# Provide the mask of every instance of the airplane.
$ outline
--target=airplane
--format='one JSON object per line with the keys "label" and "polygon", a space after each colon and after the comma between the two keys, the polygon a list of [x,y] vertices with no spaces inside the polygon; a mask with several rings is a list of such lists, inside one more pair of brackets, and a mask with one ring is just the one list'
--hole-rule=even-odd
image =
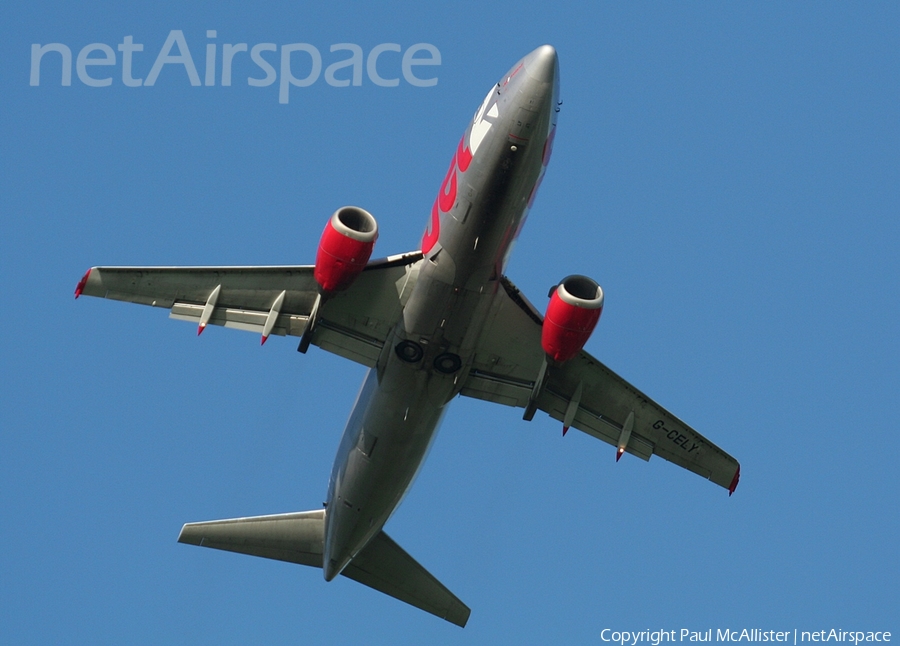
{"label": "airplane", "polygon": [[419,471],[448,404],[457,394],[524,409],[524,420],[531,420],[539,409],[563,424],[563,436],[571,426],[614,446],[617,462],[625,452],[647,461],[655,454],[734,492],[741,472],[737,461],[582,349],[600,318],[605,295],[596,281],[583,275],[568,276],[551,289],[543,315],[503,273],[550,160],[560,107],[558,57],[554,47],[544,44],[523,57],[488,91],[459,141],[434,203],[419,250],[370,261],[379,228],[374,217],[361,207],[340,207],[326,223],[313,266],[157,267],[91,267],[77,285],[74,296],[89,295],[170,309],[170,318],[197,323],[199,336],[209,324],[260,333],[263,345],[271,334],[300,337],[298,351],[304,354],[311,344],[369,367],[342,436],[330,476],[324,508],[309,511],[184,524],[177,541],[321,568],[327,581],[343,575],[463,627],[471,610],[382,530]]}

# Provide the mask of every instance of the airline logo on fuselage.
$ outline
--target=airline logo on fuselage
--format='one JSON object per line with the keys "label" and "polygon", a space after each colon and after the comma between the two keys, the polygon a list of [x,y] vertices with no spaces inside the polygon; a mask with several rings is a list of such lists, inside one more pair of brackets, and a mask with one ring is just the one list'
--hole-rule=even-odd
{"label": "airline logo on fuselage", "polygon": [[468,130],[468,146],[466,142],[466,133],[462,136],[432,208],[429,224],[423,236],[422,243],[422,250],[426,255],[433,249],[440,236],[440,223],[441,215],[449,212],[456,202],[460,177],[465,173],[471,162],[474,155],[488,133],[493,124],[485,117],[496,118],[500,116],[496,102],[488,109],[489,104],[495,92],[492,87],[482,104],[475,114],[471,125]]}

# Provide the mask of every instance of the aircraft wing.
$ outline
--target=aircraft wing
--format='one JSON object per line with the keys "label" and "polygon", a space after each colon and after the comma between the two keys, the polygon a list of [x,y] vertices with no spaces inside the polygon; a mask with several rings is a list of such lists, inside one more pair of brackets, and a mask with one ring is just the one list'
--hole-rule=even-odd
{"label": "aircraft wing", "polygon": [[[535,402],[538,408],[564,423],[618,447],[625,441],[624,450],[647,461],[654,454],[702,476],[734,493],[739,477],[739,464],[736,460],[612,371],[587,352],[583,352],[558,368],[551,367]],[[477,346],[475,359],[461,391],[463,395],[512,406],[528,407],[544,358],[540,340],[543,317],[507,278],[502,277],[502,291],[496,299]]]}
{"label": "aircraft wing", "polygon": [[[94,267],[88,271],[76,289],[76,298],[82,294],[170,309],[171,318],[256,332],[266,339],[269,334],[303,336],[317,295],[317,286],[313,276],[313,266],[248,266],[244,267]],[[396,322],[417,278],[421,252],[413,252],[370,262],[350,288],[337,294],[322,305],[311,341],[322,348],[370,367],[374,366],[385,340]]]}

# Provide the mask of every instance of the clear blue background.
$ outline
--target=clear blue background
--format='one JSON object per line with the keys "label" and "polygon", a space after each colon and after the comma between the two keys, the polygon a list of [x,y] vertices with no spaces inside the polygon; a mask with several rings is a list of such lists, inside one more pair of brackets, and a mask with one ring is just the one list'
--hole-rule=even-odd
{"label": "clear blue background", "polygon": [[[0,399],[0,642],[29,644],[414,643],[597,643],[603,630],[735,628],[892,630],[900,638],[898,424],[900,277],[900,10],[896,3],[525,3],[420,3],[159,3],[127,10],[122,3],[31,3],[7,7],[0,31],[0,360],[4,376]],[[742,462],[742,480],[735,496],[661,460],[614,459],[614,448],[574,431],[562,439],[559,424],[542,414],[526,424],[519,411],[463,399],[454,402],[422,474],[386,530],[473,609],[464,631],[344,578],[327,585],[317,570],[180,545],[174,541],[183,522],[320,507],[337,443],[364,370],[318,349],[299,356],[295,339],[274,338],[261,350],[257,336],[214,327],[198,340],[193,326],[167,320],[165,311],[71,296],[86,268],[99,264],[299,264],[312,262],[324,221],[341,204],[361,204],[380,219],[379,256],[415,249],[458,137],[489,87],[520,57],[546,41],[559,49],[563,105],[552,163],[507,273],[541,309],[549,286],[572,272],[592,275],[606,288],[606,312],[587,349]],[[135,57],[134,75],[143,78],[171,29],[183,29],[202,78],[206,29],[218,30],[217,43],[312,42],[329,61],[330,44],[433,43],[443,55],[435,88],[330,87],[321,79],[280,106],[277,85],[255,89],[243,80],[256,69],[236,63],[233,87],[192,87],[181,67],[167,66],[153,88],[124,88],[116,65],[108,88],[60,87],[57,54],[45,57],[40,87],[29,87],[31,43],[61,42],[76,52],[89,43],[119,44],[129,34],[146,49]]]}

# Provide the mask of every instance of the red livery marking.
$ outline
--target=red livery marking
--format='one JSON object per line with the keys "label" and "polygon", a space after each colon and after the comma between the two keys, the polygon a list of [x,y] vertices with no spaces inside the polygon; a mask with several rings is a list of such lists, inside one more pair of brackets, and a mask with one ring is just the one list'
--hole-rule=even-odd
{"label": "red livery marking", "polygon": [[729,497],[733,494],[737,487],[739,482],[740,476],[740,465],[738,468],[729,487]]}
{"label": "red livery marking", "polygon": [[539,188],[543,179],[545,172],[544,174],[543,169],[539,176],[534,185],[527,201],[527,208],[530,209],[537,194]]}
{"label": "red livery marking", "polygon": [[74,295],[76,300],[81,295],[88,279],[92,269],[89,269],[84,275],[78,283],[76,287]]}
{"label": "red livery marking", "polygon": [[542,348],[555,361],[564,362],[575,356],[583,347],[590,336],[600,317],[601,308],[589,308],[580,307],[564,303],[555,291],[548,306],[542,329]]}
{"label": "red livery marking", "polygon": [[426,255],[433,248],[439,238],[440,230],[440,221],[438,209],[438,200],[436,198],[432,208],[430,222],[423,237],[422,244],[422,250]]}
{"label": "red livery marking", "polygon": [[440,209],[443,212],[449,212],[456,200],[457,192],[457,185],[456,168],[457,158],[455,152],[450,166],[443,182],[438,196]]}
{"label": "red livery marking", "polygon": [[544,351],[553,361],[564,362],[578,354],[590,336],[600,317],[603,305],[603,293],[599,286],[591,279],[581,276],[569,276],[553,291],[542,325],[541,344]]}
{"label": "red livery marking", "polygon": [[503,83],[503,86],[507,85],[510,80],[522,69],[523,65],[524,64],[520,62],[518,66],[513,70],[505,80]]}
{"label": "red livery marking", "polygon": [[552,152],[553,143],[556,129],[554,125],[545,141],[542,153],[542,170],[529,196],[527,203],[527,207],[530,209],[543,179],[545,170],[549,162]]}
{"label": "red livery marking", "polygon": [[326,225],[319,243],[314,271],[314,278],[324,292],[329,293],[346,289],[356,278],[366,265],[371,255],[375,242],[374,235],[368,240],[357,240],[334,226],[334,215]]}
{"label": "red livery marking", "polygon": [[448,170],[432,208],[430,221],[422,240],[422,251],[426,254],[431,251],[439,239],[440,231],[440,214],[449,212],[456,202],[458,191],[458,174],[464,173],[470,165],[473,156],[468,147],[464,145],[465,135],[463,135],[453,156]]}
{"label": "red livery marking", "polygon": [[543,148],[542,159],[542,165],[545,166],[548,164],[552,153],[553,142],[555,137],[555,129],[555,125],[547,137]]}
{"label": "red livery marking", "polygon": [[456,156],[457,164],[461,173],[465,173],[473,157],[472,153],[467,146],[464,146],[465,135],[460,140],[457,150]]}

